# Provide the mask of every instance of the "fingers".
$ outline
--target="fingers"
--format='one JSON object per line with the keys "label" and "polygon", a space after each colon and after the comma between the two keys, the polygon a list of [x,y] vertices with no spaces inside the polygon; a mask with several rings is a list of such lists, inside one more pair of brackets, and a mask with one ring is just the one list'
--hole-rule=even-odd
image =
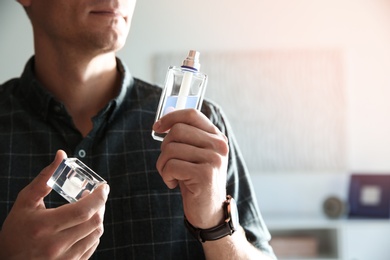
{"label": "fingers", "polygon": [[50,178],[56,169],[60,164],[67,156],[65,152],[59,149],[56,154],[54,161],[40,172],[31,183],[27,186],[19,193],[19,197],[22,197],[21,201],[32,207],[37,206],[43,199],[46,196],[50,193],[51,189],[46,183]]}
{"label": "fingers", "polygon": [[220,132],[218,128],[213,125],[210,120],[201,113],[195,110],[187,109],[173,112],[165,116],[158,122],[154,126],[156,130],[163,131],[170,129],[169,133],[164,139],[161,146],[161,153],[157,162],[156,166],[166,185],[170,188],[175,188],[179,182],[184,182],[191,193],[196,194],[198,189],[194,184],[202,178],[202,184],[197,187],[208,186],[214,182],[215,175],[220,169],[225,170],[225,166],[229,149],[226,136]]}
{"label": "fingers", "polygon": [[153,125],[153,130],[159,133],[163,133],[167,131],[172,128],[174,124],[180,123],[190,125],[197,128],[209,133],[213,134],[217,134],[220,132],[217,127],[214,126],[207,117],[200,112],[194,109],[182,109],[184,110],[179,110],[169,113],[163,117]]}
{"label": "fingers", "polygon": [[101,237],[104,231],[103,225],[104,207],[88,221],[80,225],[61,232],[61,236],[68,239],[75,241],[67,250],[69,255],[83,255],[82,259],[88,259],[90,255],[94,252],[99,243]]}
{"label": "fingers", "polygon": [[94,252],[99,244],[102,233],[98,229],[93,232],[69,246],[66,246],[65,241],[70,241],[66,238],[59,237],[55,238],[58,242],[63,242],[59,245],[53,245],[52,253],[49,254],[51,257],[42,258],[45,259],[88,259]]}
{"label": "fingers", "polygon": [[193,109],[185,109],[176,111],[162,117],[159,121],[155,123],[154,128],[155,132],[163,132],[170,130],[168,134],[164,139],[161,149],[164,150],[166,144],[173,142],[179,142],[202,148],[210,149],[218,153],[225,155],[228,153],[228,138],[215,126],[211,122],[207,117],[198,111]]}
{"label": "fingers", "polygon": [[[176,187],[179,183],[183,183],[187,186],[189,191],[194,195],[198,194],[195,184],[199,184],[201,177],[199,173],[205,173],[205,171],[201,172],[204,168],[200,165],[192,164],[188,162],[176,159],[172,159],[166,164],[164,169],[160,173],[161,176],[168,188],[172,189]],[[211,183],[204,178],[200,181]],[[207,178],[208,175],[203,175]]]}
{"label": "fingers", "polygon": [[[80,200],[75,203],[67,204],[54,210],[50,211],[50,218],[46,221],[51,221],[52,226],[57,228],[57,232],[76,226],[91,219],[101,208],[103,208],[107,200],[109,191],[109,186],[106,184],[102,184],[95,190],[90,194],[84,197]],[[59,222],[62,225],[58,225]]]}
{"label": "fingers", "polygon": [[61,231],[61,236],[70,238],[70,240],[77,241],[83,239],[88,236],[93,232],[99,235],[100,236],[96,236],[99,237],[103,234],[104,230],[103,224],[105,208],[103,205],[103,207],[99,209],[97,213],[94,215],[88,220],[76,226],[71,227],[65,230]]}
{"label": "fingers", "polygon": [[182,143],[190,145],[196,147],[201,148],[208,149],[220,154],[226,155],[228,152],[228,145],[224,135],[220,132],[213,134],[202,130],[193,126],[181,123],[176,123],[172,128],[169,133],[164,139],[162,143],[161,149],[164,150],[168,144],[175,142],[176,143]]}
{"label": "fingers", "polygon": [[[77,255],[82,255],[81,259],[88,259],[93,253],[96,249],[99,243],[101,237],[104,231],[103,221],[104,217],[105,208],[104,204],[90,219],[78,225],[69,228],[60,232],[59,240],[66,241],[74,241],[74,243],[70,244],[66,251],[68,256]],[[68,205],[75,205],[81,201]],[[102,188],[98,187],[103,190],[106,188]],[[70,260],[72,257],[69,257]]]}
{"label": "fingers", "polygon": [[86,260],[90,258],[95,251],[98,246],[100,242],[100,240],[96,241],[94,245],[86,252],[84,254],[80,259],[83,260],[85,259]]}
{"label": "fingers", "polygon": [[223,163],[224,156],[219,153],[217,153],[213,150],[201,148],[181,143],[169,142],[165,146],[156,164],[156,166],[168,188],[175,188],[177,184],[177,181],[184,181],[189,178],[193,178],[195,173],[200,172],[208,176],[206,173],[215,168]]}

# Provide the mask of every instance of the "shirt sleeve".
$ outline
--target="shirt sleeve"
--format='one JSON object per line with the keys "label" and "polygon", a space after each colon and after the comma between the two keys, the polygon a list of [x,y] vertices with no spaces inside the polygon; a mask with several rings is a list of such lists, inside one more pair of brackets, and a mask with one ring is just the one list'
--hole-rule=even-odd
{"label": "shirt sleeve", "polygon": [[261,215],[254,190],[247,167],[246,166],[230,126],[221,108],[209,101],[205,101],[202,107],[202,111],[229,139],[229,156],[227,178],[227,193],[233,197],[236,201],[238,209],[240,225],[244,228],[248,241],[265,253],[276,259],[272,248],[269,243],[271,236],[265,223]]}

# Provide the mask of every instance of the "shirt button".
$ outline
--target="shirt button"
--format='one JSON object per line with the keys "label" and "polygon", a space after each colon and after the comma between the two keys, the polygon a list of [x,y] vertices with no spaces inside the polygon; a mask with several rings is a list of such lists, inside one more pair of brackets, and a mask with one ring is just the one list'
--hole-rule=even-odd
{"label": "shirt button", "polygon": [[81,150],[80,149],[78,153],[79,157],[84,158],[86,155],[86,151],[82,149]]}

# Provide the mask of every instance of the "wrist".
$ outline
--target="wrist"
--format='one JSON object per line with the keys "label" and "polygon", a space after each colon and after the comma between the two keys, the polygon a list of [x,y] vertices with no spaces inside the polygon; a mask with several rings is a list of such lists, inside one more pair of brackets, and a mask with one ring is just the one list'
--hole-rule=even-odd
{"label": "wrist", "polygon": [[195,216],[191,215],[187,216],[185,213],[185,219],[192,225],[197,228],[204,229],[212,228],[213,227],[222,224],[225,220],[226,217],[223,208],[223,203],[221,203],[220,209],[213,212],[209,212],[208,211],[207,216],[199,216],[201,215]]}
{"label": "wrist", "polygon": [[231,235],[235,232],[239,225],[238,215],[237,211],[237,207],[235,201],[231,196],[227,196],[226,200],[223,204],[222,209],[223,213],[223,217],[218,219],[213,223],[217,223],[211,227],[203,228],[198,226],[194,226],[186,217],[184,219],[185,225],[191,234],[198,240],[202,242],[209,241],[217,240],[226,236]]}
{"label": "wrist", "polygon": [[198,228],[205,229],[210,228],[222,223],[225,220],[224,203],[226,200],[226,195],[219,195],[217,196],[212,196],[208,198],[199,198],[196,200],[189,203],[188,202],[184,204],[184,214],[187,220],[194,226]]}

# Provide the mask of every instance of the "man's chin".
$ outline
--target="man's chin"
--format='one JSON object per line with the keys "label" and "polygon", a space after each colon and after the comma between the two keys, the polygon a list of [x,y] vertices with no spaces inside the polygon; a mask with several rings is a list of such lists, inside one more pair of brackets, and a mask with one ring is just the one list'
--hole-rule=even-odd
{"label": "man's chin", "polygon": [[123,37],[117,38],[119,37],[98,37],[96,40],[91,42],[91,43],[93,47],[97,52],[102,51],[103,53],[116,52],[120,50],[124,47],[126,40],[127,39]]}

